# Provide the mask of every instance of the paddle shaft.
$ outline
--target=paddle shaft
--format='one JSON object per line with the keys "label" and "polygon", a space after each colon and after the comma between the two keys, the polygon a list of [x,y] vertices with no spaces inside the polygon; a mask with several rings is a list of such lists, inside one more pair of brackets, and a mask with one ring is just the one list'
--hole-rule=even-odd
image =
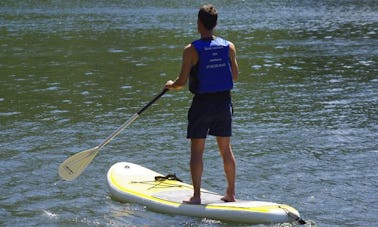
{"label": "paddle shaft", "polygon": [[115,131],[109,136],[99,145],[95,148],[99,150],[107,144],[123,130],[127,127],[135,120],[150,106],[157,100],[162,96],[169,90],[167,89],[162,89],[164,90],[153,99],[143,107],[129,119],[123,124]]}
{"label": "paddle shaft", "polygon": [[128,120],[123,124],[99,145],[93,148],[83,151],[79,152],[65,160],[59,167],[59,174],[63,179],[68,180],[72,180],[79,176],[99,152],[101,148],[105,146],[108,143],[124,129],[134,121],[144,111],[150,106],[165,93],[168,91],[165,88],[163,91],[147,104],[136,113]]}

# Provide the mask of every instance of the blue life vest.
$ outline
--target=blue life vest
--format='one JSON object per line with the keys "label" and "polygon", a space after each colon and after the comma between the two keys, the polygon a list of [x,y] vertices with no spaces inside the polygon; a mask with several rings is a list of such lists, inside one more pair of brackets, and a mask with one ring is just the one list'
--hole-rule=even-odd
{"label": "blue life vest", "polygon": [[197,51],[199,58],[198,64],[192,68],[189,79],[189,89],[192,93],[199,94],[208,93],[212,93],[231,90],[233,87],[233,83],[231,66],[229,54],[229,43],[227,40],[217,37],[214,39],[200,39],[193,42],[192,43]]}

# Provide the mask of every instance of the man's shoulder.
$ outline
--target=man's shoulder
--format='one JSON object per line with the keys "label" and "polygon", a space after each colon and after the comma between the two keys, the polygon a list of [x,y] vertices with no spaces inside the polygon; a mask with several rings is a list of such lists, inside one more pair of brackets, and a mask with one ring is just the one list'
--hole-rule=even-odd
{"label": "man's shoulder", "polygon": [[195,46],[191,43],[187,45],[184,47],[184,52],[186,52],[190,53],[194,51],[196,51]]}
{"label": "man's shoulder", "polygon": [[234,46],[234,44],[230,41],[229,40],[222,37],[217,37],[219,43],[223,43],[225,45]]}

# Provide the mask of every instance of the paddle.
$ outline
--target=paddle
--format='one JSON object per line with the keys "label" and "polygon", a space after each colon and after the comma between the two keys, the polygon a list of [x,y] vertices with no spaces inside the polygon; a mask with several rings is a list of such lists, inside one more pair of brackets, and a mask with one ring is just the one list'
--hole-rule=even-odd
{"label": "paddle", "polygon": [[123,130],[127,127],[136,119],[151,105],[169,90],[164,88],[163,91],[159,94],[152,100],[142,108],[123,124],[115,131],[102,142],[102,143],[95,147],[87,150],[82,151],[73,155],[64,161],[59,167],[59,176],[65,180],[73,180],[80,175],[89,164],[93,160],[100,150],[103,147],[107,144]]}

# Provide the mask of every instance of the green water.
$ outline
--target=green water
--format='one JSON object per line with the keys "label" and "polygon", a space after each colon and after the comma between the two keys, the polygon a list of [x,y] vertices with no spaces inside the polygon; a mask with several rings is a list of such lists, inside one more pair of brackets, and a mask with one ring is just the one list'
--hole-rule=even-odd
{"label": "green water", "polygon": [[[98,1],[94,2],[78,1],[1,1],[0,6],[0,165],[1,192],[0,203],[1,226],[71,226],[151,226],[170,225],[221,226],[231,224],[218,221],[154,213],[136,204],[122,204],[110,199],[105,178],[107,169],[116,161],[128,161],[140,164],[164,174],[175,173],[186,182],[190,182],[189,162],[189,143],[186,139],[186,114],[192,97],[186,89],[166,94],[114,140],[104,148],[80,178],[72,182],[66,182],[59,179],[57,167],[70,155],[97,145],[161,91],[164,82],[179,75],[183,47],[198,37],[196,30],[196,14],[200,1]],[[273,201],[288,204],[296,208],[311,226],[370,226],[378,223],[377,214],[378,88],[378,7],[376,1],[318,1],[289,1],[285,3],[278,1],[214,1],[221,12],[217,35],[225,37],[237,44],[240,79],[235,85],[233,99],[235,111],[233,145],[238,167],[237,182],[237,197],[241,199]],[[203,187],[221,193],[225,190],[223,171],[214,139],[209,138],[206,149]]]}

